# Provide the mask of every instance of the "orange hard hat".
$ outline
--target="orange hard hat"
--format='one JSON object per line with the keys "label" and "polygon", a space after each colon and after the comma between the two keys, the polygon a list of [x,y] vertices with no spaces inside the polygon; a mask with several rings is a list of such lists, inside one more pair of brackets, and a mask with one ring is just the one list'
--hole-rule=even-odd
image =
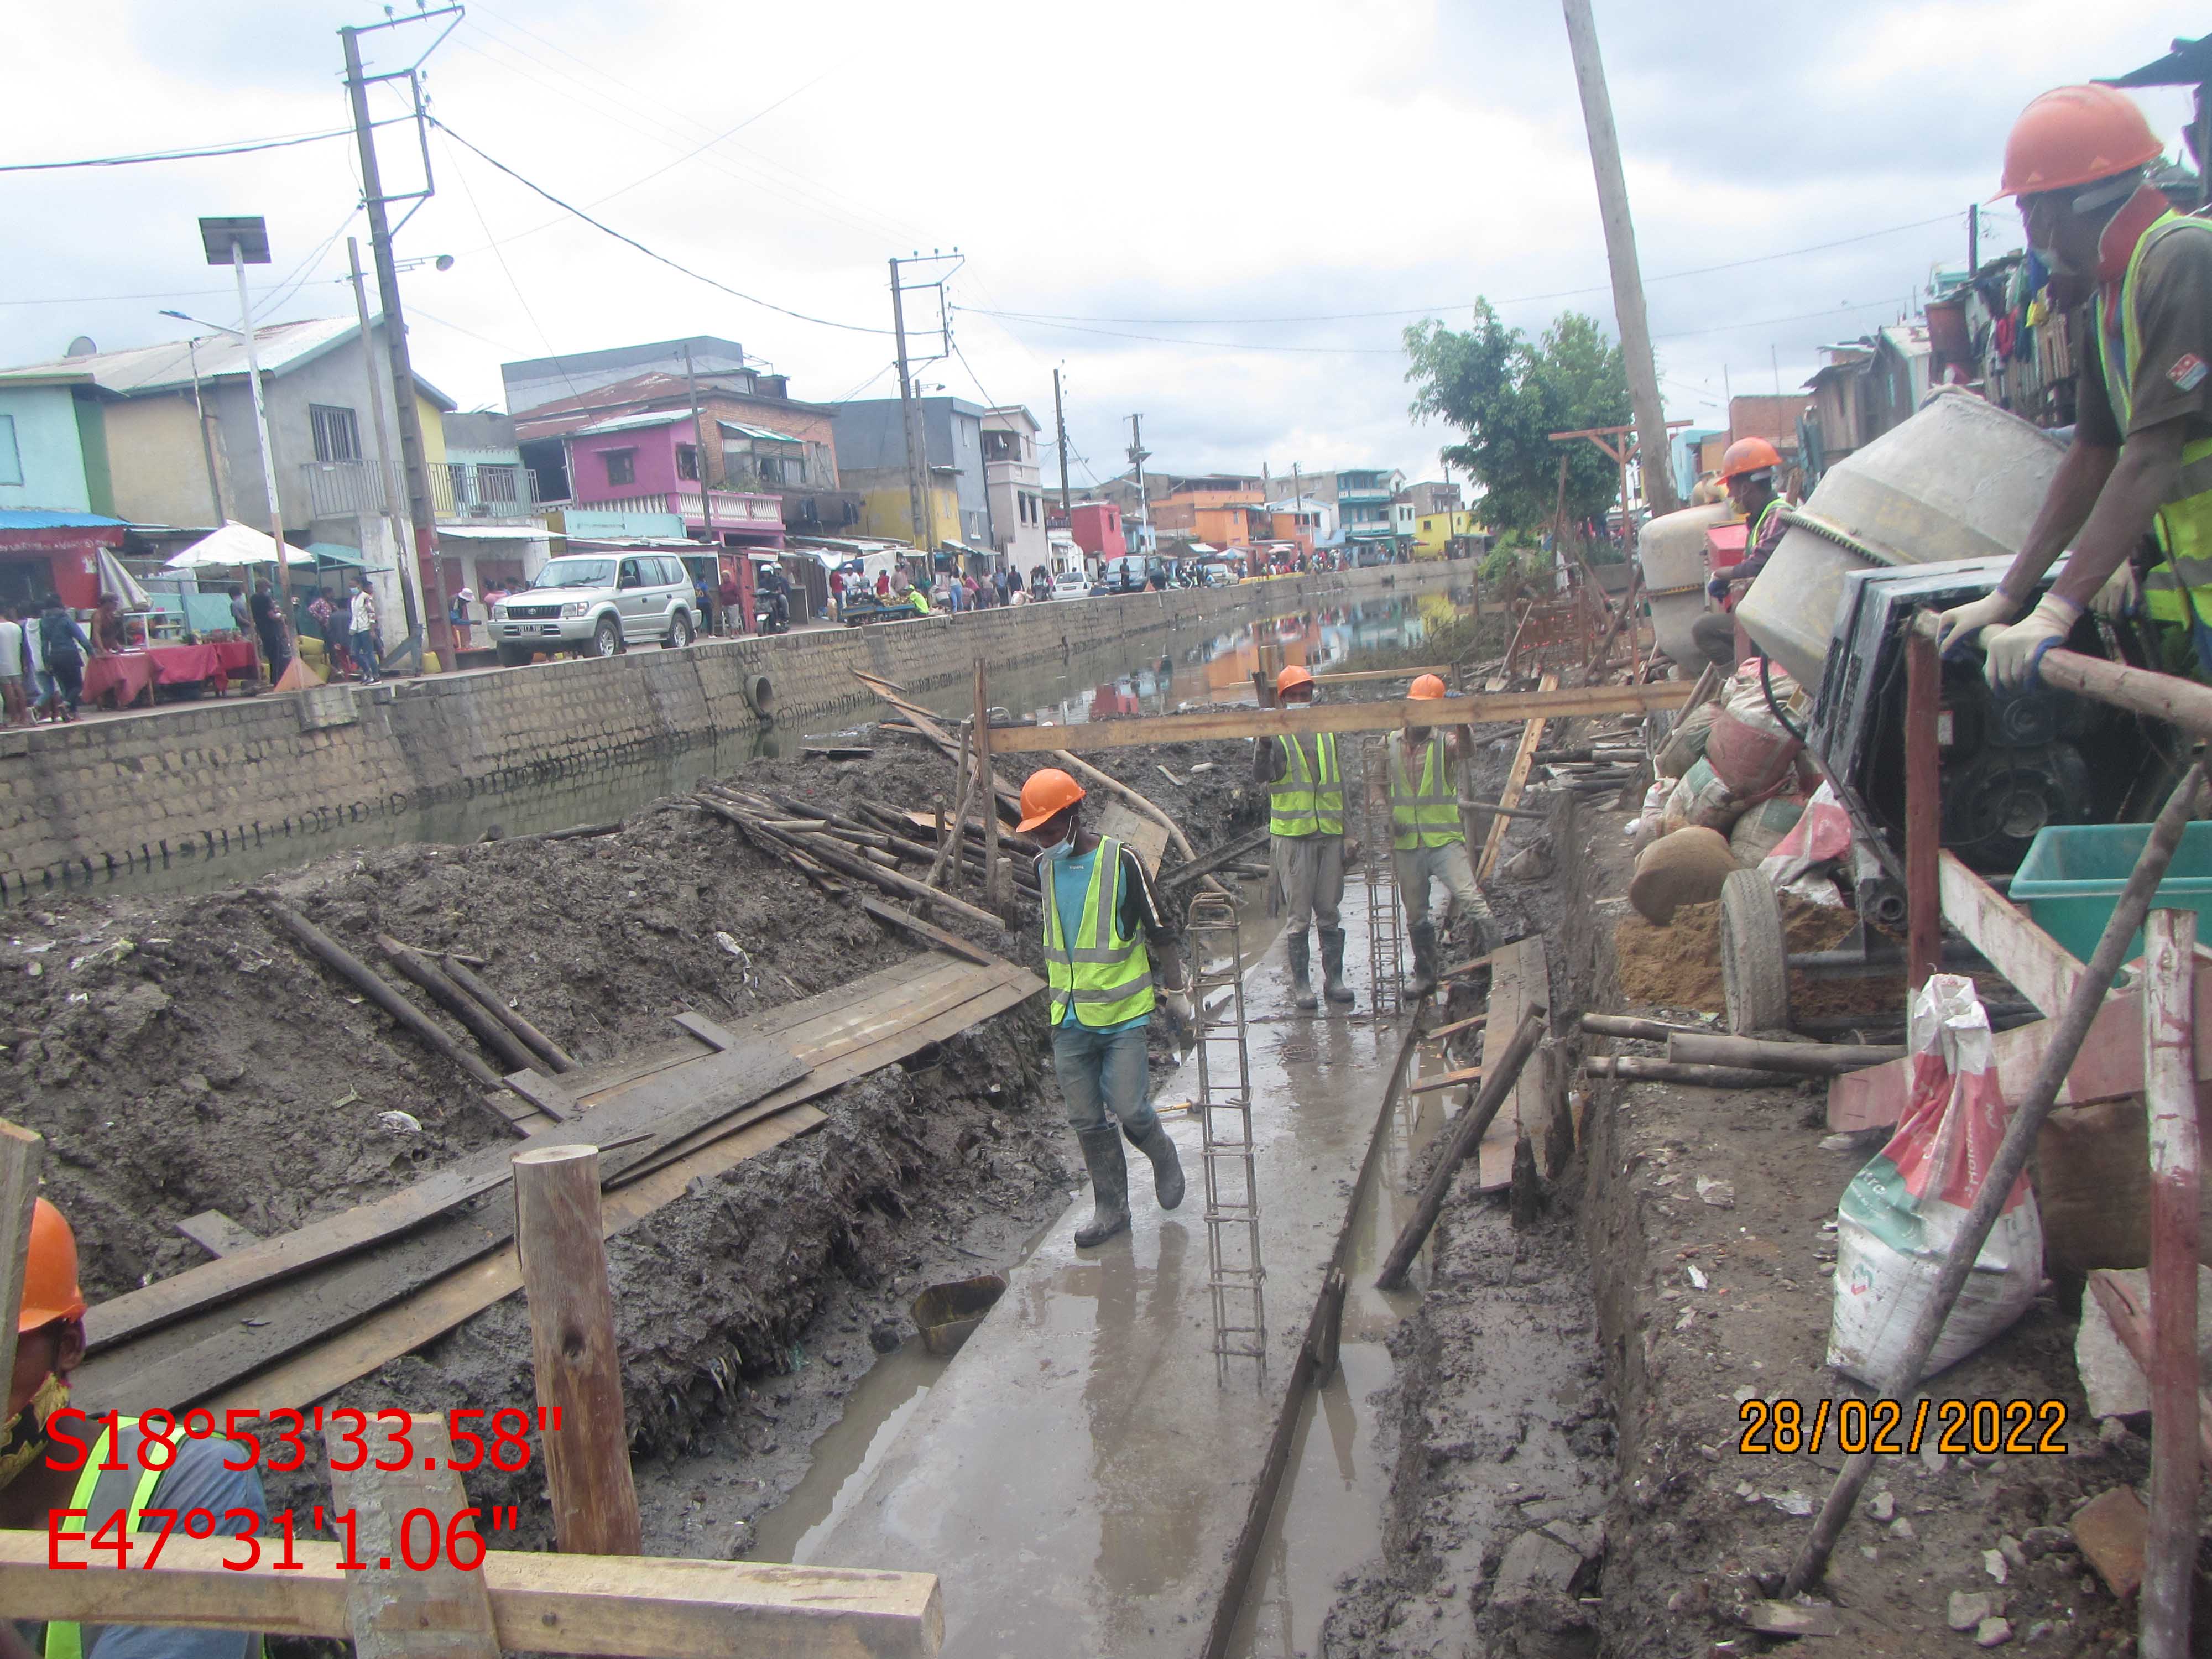
{"label": "orange hard hat", "polygon": [[1313,683],[1313,675],[1303,666],[1292,665],[1281,669],[1277,678],[1275,689],[1279,696],[1298,686],[1310,686]]}
{"label": "orange hard hat", "polygon": [[1443,679],[1434,674],[1423,674],[1413,680],[1407,694],[1409,698],[1426,700],[1444,698],[1447,690]]}
{"label": "orange hard hat", "polygon": [[1719,476],[1723,483],[1740,475],[1765,469],[1779,468],[1783,459],[1773,445],[1765,438],[1753,436],[1738,440],[1730,445],[1723,454]]}
{"label": "orange hard hat", "polygon": [[78,1285],[76,1246],[71,1229],[58,1208],[42,1197],[35,1200],[29,1237],[18,1325],[19,1333],[29,1333],[57,1321],[81,1318],[88,1305]]}
{"label": "orange hard hat", "polygon": [[1023,816],[1017,827],[1024,834],[1036,829],[1085,797],[1085,791],[1067,771],[1047,767],[1034,773],[1026,780],[1021,790],[1020,802]]}
{"label": "orange hard hat", "polygon": [[2136,101],[2112,87],[2088,84],[2061,87],[2035,98],[2019,116],[2007,140],[2000,198],[2072,188],[2129,172],[2159,158],[2163,149]]}

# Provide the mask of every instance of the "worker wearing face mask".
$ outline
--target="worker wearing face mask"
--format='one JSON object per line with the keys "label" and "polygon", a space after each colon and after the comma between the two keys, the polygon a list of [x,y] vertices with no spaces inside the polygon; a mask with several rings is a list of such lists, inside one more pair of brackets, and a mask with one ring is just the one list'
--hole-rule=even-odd
{"label": "worker wearing face mask", "polygon": [[[1310,1012],[1319,1006],[1310,984],[1308,925],[1316,923],[1323,968],[1323,994],[1331,1003],[1351,1004],[1355,998],[1343,975],[1345,936],[1339,916],[1347,853],[1344,824],[1344,792],[1335,732],[1259,738],[1254,747],[1253,777],[1269,790],[1272,842],[1276,872],[1289,909],[1284,929],[1293,1006]],[[1317,689],[1310,672],[1294,664],[1279,671],[1275,689],[1279,707],[1303,707],[1314,702]]]}
{"label": "worker wearing face mask", "polygon": [[[247,1449],[222,1438],[167,1434],[170,1452],[147,1446],[137,1419],[118,1418],[112,1438],[106,1415],[92,1418],[68,1406],[70,1374],[85,1356],[85,1299],[78,1286],[76,1245],[68,1223],[53,1204],[35,1200],[17,1323],[17,1344],[0,1434],[0,1528],[93,1535],[125,1516],[124,1533],[137,1532],[143,1510],[212,1511],[223,1534],[252,1534],[266,1520],[268,1507],[258,1476],[247,1464]],[[258,1637],[239,1631],[52,1623],[43,1627],[17,1626],[0,1607],[0,1659],[250,1659],[262,1651]],[[84,1545],[56,1546],[82,1559]],[[111,1559],[92,1552],[94,1565]]]}
{"label": "worker wearing face mask", "polygon": [[[1082,829],[1079,811],[1085,791],[1066,771],[1043,768],[1022,787],[1020,829],[1046,848],[1037,861],[1055,1071],[1093,1187],[1094,1214],[1074,1235],[1079,1248],[1097,1246],[1129,1226],[1128,1176],[1121,1136],[1146,1154],[1153,1169],[1157,1199],[1163,1210],[1176,1209],[1184,1196],[1185,1181],[1175,1145],[1150,1103],[1146,1034],[1154,1006],[1164,1004],[1171,1018],[1187,1029],[1193,1019],[1180,957],[1164,914],[1139,858],[1120,841]],[[1158,992],[1149,939],[1158,943]]]}
{"label": "worker wearing face mask", "polygon": [[[2089,349],[2080,353],[2075,434],[2021,549],[1994,593],[1942,613],[1940,639],[1945,648],[2009,623],[1987,641],[1985,675],[2006,690],[2032,682],[2043,653],[2065,641],[2087,606],[2118,615],[2140,604],[2158,626],[2167,669],[2212,680],[2212,223],[2175,214],[2146,173],[2162,149],[2136,104],[2115,88],[2089,85],[2057,88],[2029,104],[2007,141],[2002,193],[2018,198],[2032,248],[2051,274],[2052,300],[2062,308],[2090,301]],[[2070,544],[2066,569],[2031,613],[2017,621],[2045,570]],[[2148,540],[2148,574],[2139,577],[2132,562]]]}

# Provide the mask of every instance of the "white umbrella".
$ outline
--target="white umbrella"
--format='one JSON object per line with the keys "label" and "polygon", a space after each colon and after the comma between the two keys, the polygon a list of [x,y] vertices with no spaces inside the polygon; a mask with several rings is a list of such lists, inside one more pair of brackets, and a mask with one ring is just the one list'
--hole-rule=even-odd
{"label": "white umbrella", "polygon": [[99,590],[103,597],[112,595],[118,599],[125,611],[141,612],[153,610],[152,601],[144,589],[109,550],[102,547],[98,553]]}
{"label": "white umbrella", "polygon": [[[268,535],[237,521],[227,520],[220,528],[166,560],[164,568],[184,569],[208,567],[240,567],[276,563],[277,544]],[[316,562],[313,556],[286,543],[286,563],[313,568]]]}

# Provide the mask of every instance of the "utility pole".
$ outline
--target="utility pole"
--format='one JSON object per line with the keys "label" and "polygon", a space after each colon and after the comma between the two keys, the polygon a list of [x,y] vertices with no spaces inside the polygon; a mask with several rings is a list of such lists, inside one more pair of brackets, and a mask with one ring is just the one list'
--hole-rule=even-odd
{"label": "utility pole", "polygon": [[934,554],[934,540],[925,517],[925,489],[922,468],[927,457],[916,444],[916,403],[910,378],[898,258],[894,257],[889,260],[896,339],[896,362],[913,543],[922,552]]}
{"label": "utility pole", "polygon": [[438,558],[434,510],[387,214],[368,107],[359,40],[361,33],[460,12],[458,6],[392,18],[386,23],[339,29],[345,59],[347,86],[359,151],[364,199],[392,376],[395,408],[421,592],[435,604],[424,621],[441,667],[450,672],[457,665],[441,560]]}
{"label": "utility pole", "polygon": [[356,303],[358,331],[363,352],[380,482],[385,502],[385,514],[397,561],[403,606],[410,641],[420,638],[421,573],[419,562],[406,556],[411,540],[399,505],[404,498],[398,465],[398,454],[388,436],[381,381],[379,378],[357,239],[348,237],[351,287]]}
{"label": "utility pole", "polygon": [[192,381],[192,394],[216,524],[219,527],[229,516],[222,497],[217,465],[198,369],[195,337],[187,340],[188,356]]}
{"label": "utility pole", "polygon": [[1967,210],[1967,228],[1968,277],[1970,283],[1978,271],[1978,222],[1979,207],[1978,204],[1970,205]]}
{"label": "utility pole", "polygon": [[1141,414],[1133,414],[1129,417],[1132,428],[1132,442],[1127,453],[1134,471],[1140,525],[1145,533],[1142,538],[1149,553],[1150,538],[1149,503],[1145,484],[1143,464],[1149,455],[1141,442]]}
{"label": "utility pole", "polygon": [[1677,509],[1670,470],[1666,466],[1667,434],[1656,371],[1633,230],[1616,132],[1589,0],[1561,0],[1585,119],[1608,256],[1619,327],[1641,453],[1648,459],[1645,495],[1654,515]]}
{"label": "utility pole", "polygon": [[[702,499],[702,526],[707,544],[713,550],[716,566],[714,578],[719,592],[721,549],[714,526],[708,472],[708,452],[706,434],[690,348],[688,343],[683,347],[695,437],[696,471]],[[741,561],[740,599],[750,587],[750,561]],[[740,623],[745,621],[741,612]]]}
{"label": "utility pole", "polygon": [[1068,467],[1068,449],[1063,404],[1060,371],[1055,368],[1053,373],[1059,461],[1060,502],[1063,515],[1071,512]]}
{"label": "utility pole", "polygon": [[[276,568],[280,635],[289,642],[295,637],[289,564],[282,508],[258,359],[256,327],[252,319],[245,271],[246,263],[270,264],[270,256],[264,219],[209,217],[198,221],[204,253],[210,264],[229,264],[234,274],[240,313],[240,335],[246,357],[248,380]],[[273,659],[270,669],[281,687],[282,677]]]}

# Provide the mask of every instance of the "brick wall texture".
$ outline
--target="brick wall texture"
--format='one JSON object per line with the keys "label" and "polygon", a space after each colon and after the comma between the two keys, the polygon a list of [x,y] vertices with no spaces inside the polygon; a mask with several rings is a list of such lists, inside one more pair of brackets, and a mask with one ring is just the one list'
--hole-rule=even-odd
{"label": "brick wall texture", "polygon": [[859,628],[700,643],[684,652],[638,649],[609,660],[580,659],[361,688],[332,686],[308,699],[289,695],[232,698],[136,717],[0,733],[0,895],[11,899],[75,881],[379,813],[408,811],[463,795],[575,777],[759,726],[750,700],[765,678],[778,728],[873,703],[851,672],[858,667],[921,692],[969,677],[977,654],[995,668],[1067,656],[1179,626],[1278,614],[1442,584],[1449,571],[1398,568],[986,611]]}

